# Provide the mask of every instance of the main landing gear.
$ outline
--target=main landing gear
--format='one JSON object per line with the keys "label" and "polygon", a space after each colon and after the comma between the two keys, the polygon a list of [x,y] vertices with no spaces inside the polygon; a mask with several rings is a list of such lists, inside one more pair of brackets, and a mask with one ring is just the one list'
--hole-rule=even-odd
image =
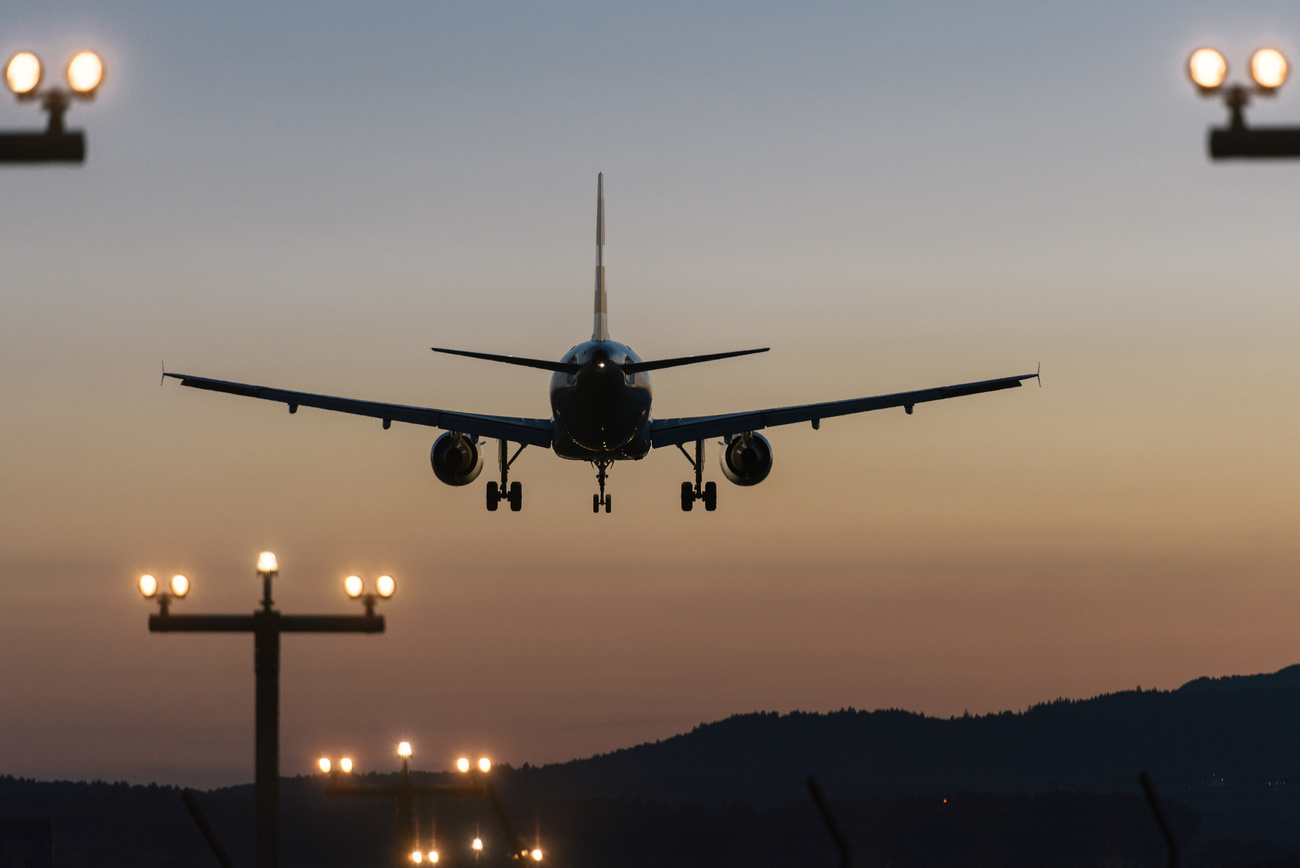
{"label": "main landing gear", "polygon": [[593,496],[593,512],[598,514],[603,505],[605,513],[610,513],[612,508],[612,501],[611,496],[605,493],[605,488],[609,467],[613,462],[609,460],[599,460],[591,462],[597,467],[597,477],[600,493]]}
{"label": "main landing gear", "polygon": [[508,443],[504,440],[499,441],[498,459],[501,476],[501,480],[499,484],[495,481],[487,483],[486,492],[486,506],[489,511],[497,511],[500,501],[505,500],[509,502],[511,511],[517,512],[521,510],[522,502],[522,487],[520,482],[508,483],[508,470],[527,444],[521,444],[513,456],[507,459],[508,449]]}
{"label": "main landing gear", "polygon": [[695,442],[695,455],[693,459],[679,443],[678,448],[694,467],[695,481],[693,487],[691,481],[683,482],[681,486],[681,509],[687,512],[691,511],[696,500],[703,500],[706,511],[715,511],[717,504],[717,487],[715,482],[703,483],[703,453],[704,441],[700,440]]}

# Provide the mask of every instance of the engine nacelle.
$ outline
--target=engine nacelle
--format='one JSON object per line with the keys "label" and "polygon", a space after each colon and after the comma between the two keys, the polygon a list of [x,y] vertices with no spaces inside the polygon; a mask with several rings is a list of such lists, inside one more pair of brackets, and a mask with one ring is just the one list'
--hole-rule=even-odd
{"label": "engine nacelle", "polygon": [[433,471],[441,482],[454,486],[462,486],[473,482],[482,471],[484,460],[482,451],[474,440],[460,433],[448,432],[437,438],[431,449],[430,458]]}
{"label": "engine nacelle", "polygon": [[760,434],[752,432],[731,437],[721,445],[720,464],[725,477],[734,484],[745,486],[756,485],[767,477],[772,468],[773,459],[771,446],[768,440]]}

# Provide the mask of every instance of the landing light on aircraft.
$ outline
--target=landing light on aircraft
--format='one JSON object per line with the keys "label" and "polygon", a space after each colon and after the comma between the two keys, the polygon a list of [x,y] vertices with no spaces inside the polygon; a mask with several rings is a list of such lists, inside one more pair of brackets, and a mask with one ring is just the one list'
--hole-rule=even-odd
{"label": "landing light on aircraft", "polygon": [[6,83],[10,90],[20,98],[32,96],[39,85],[42,78],[42,66],[36,55],[30,52],[20,52],[12,57],[6,66]]}
{"label": "landing light on aircraft", "polygon": [[1211,93],[1220,87],[1225,79],[1228,69],[1226,60],[1221,53],[1212,48],[1204,47],[1193,52],[1188,63],[1188,72],[1193,82],[1204,93]]}
{"label": "landing light on aircraft", "polygon": [[1277,49],[1267,47],[1257,50],[1251,58],[1250,65],[1251,76],[1261,90],[1269,92],[1278,88],[1285,82],[1289,72],[1289,66],[1285,57]]}
{"label": "landing light on aircraft", "polygon": [[154,597],[158,590],[159,585],[157,580],[153,575],[146,574],[141,576],[138,582],[138,586],[141,593],[146,599]]}

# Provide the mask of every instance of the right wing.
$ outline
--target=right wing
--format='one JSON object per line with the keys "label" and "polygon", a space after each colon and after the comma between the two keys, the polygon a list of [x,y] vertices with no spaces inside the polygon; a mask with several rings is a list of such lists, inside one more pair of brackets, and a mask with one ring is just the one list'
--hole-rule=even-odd
{"label": "right wing", "polygon": [[552,440],[552,423],[549,419],[518,418],[454,412],[436,409],[358,400],[286,390],[175,373],[164,373],[166,377],[178,379],[185,386],[288,404],[290,413],[295,413],[299,406],[310,407],[381,419],[386,429],[394,421],[422,425],[472,435],[549,448]]}

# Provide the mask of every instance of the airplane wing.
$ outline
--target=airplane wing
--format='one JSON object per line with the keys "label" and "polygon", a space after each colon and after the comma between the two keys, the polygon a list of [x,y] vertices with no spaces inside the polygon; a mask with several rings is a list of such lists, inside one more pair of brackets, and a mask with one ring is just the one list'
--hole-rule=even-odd
{"label": "airplane wing", "polygon": [[725,437],[764,428],[801,422],[812,422],[815,428],[821,419],[901,406],[910,414],[915,404],[1018,387],[1025,380],[1038,378],[1037,373],[894,394],[729,414],[654,420],[651,430],[652,445],[657,448],[716,437]]}
{"label": "airplane wing", "polygon": [[184,386],[262,399],[287,404],[292,414],[301,406],[310,407],[381,419],[386,429],[394,421],[423,425],[466,434],[549,448],[552,440],[552,422],[547,419],[519,418],[453,412],[436,409],[358,400],[286,390],[175,373],[165,373],[166,377],[178,379]]}

